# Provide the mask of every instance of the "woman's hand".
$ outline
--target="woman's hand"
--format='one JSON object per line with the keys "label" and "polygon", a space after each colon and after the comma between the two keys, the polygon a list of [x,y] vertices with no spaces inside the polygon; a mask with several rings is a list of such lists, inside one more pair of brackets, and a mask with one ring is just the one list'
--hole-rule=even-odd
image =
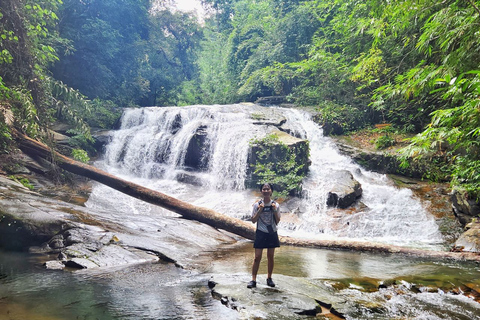
{"label": "woman's hand", "polygon": [[262,212],[264,208],[264,203],[263,201],[259,203],[257,212]]}

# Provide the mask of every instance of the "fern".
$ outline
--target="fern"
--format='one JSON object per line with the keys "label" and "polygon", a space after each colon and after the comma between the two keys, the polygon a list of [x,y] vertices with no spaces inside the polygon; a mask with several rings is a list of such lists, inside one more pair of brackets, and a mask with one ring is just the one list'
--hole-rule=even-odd
{"label": "fern", "polygon": [[88,141],[93,141],[90,131],[90,128],[80,115],[83,114],[91,114],[91,108],[90,101],[82,94],[79,91],[67,86],[63,82],[54,79],[50,77],[46,77],[46,83],[50,93],[51,104],[55,109],[57,118],[65,120],[76,127],[75,128],[83,134]]}

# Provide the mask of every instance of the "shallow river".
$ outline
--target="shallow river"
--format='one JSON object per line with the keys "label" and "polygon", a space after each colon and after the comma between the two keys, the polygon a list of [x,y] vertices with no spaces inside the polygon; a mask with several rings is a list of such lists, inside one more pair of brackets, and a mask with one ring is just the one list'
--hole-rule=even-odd
{"label": "shallow river", "polygon": [[[0,252],[0,319],[210,319],[231,319],[254,318],[247,312],[239,313],[221,304],[219,300],[213,298],[207,283],[212,276],[223,275],[232,282],[226,285],[238,286],[239,304],[251,293],[245,286],[249,278],[252,254],[251,243],[246,243],[205,255],[200,268],[194,271],[180,269],[170,264],[158,263],[132,266],[111,271],[90,270],[70,272],[44,270],[38,257],[15,253]],[[278,290],[268,293],[275,296],[288,286],[291,292],[300,291],[306,295],[315,296],[315,291],[330,287],[329,296],[323,295],[321,299],[335,301],[348,319],[480,319],[480,304],[465,295],[456,294],[460,288],[473,287],[480,288],[479,266],[469,264],[439,263],[389,256],[303,248],[283,247],[278,250],[276,257],[275,278]],[[310,317],[272,313],[261,316],[266,319],[307,319]],[[389,288],[377,290],[379,282],[396,280],[397,285]],[[259,279],[264,279],[266,266],[262,260]],[[439,287],[444,290],[432,290]],[[306,283],[310,289],[305,290]]]}

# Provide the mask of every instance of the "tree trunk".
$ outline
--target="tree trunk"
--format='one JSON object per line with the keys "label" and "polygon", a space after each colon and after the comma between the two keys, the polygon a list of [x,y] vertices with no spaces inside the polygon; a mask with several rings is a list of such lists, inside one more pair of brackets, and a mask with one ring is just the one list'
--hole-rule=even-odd
{"label": "tree trunk", "polygon": [[[255,234],[255,228],[251,223],[227,216],[209,209],[192,205],[164,194],[122,179],[89,165],[78,162],[53,151],[47,146],[20,133],[14,132],[20,147],[25,153],[51,161],[63,169],[99,182],[128,195],[175,212],[187,219],[199,221],[215,228],[222,229],[253,241]],[[362,251],[377,253],[400,254],[423,258],[460,260],[480,262],[480,254],[468,252],[449,252],[422,250],[385,244],[361,242],[345,240],[318,240],[298,239],[281,236],[280,240],[281,244],[305,247]]]}

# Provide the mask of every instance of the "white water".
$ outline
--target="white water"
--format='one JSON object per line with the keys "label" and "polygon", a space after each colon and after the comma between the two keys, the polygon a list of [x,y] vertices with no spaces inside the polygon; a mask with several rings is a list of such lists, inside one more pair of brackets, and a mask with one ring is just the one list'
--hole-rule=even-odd
{"label": "white water", "polygon": [[[386,176],[363,170],[347,157],[340,154],[332,140],[322,135],[322,129],[312,121],[307,113],[294,109],[239,104],[223,106],[201,106],[129,109],[125,111],[120,129],[112,133],[112,141],[107,146],[104,159],[95,164],[108,172],[199,206],[207,207],[222,213],[237,217],[249,216],[252,204],[259,194],[244,188],[249,144],[252,139],[264,137],[269,130],[257,124],[256,118],[261,114],[268,119],[286,118],[286,123],[282,126],[288,127],[294,135],[310,141],[310,172],[303,185],[304,197],[282,204],[282,220],[279,233],[298,237],[335,238],[349,238],[403,245],[434,248],[443,242],[434,220],[414,197],[409,189],[395,188]],[[332,185],[332,172],[345,169],[350,171],[362,185],[363,193],[361,200],[366,208],[352,212],[326,207],[326,196]],[[132,217],[132,213],[137,215],[170,214],[166,210],[140,202],[102,185],[96,185],[86,206],[98,208],[115,207],[119,212]],[[198,160],[203,164],[203,172],[190,172],[184,165],[187,146],[199,127],[206,132],[206,157]],[[178,182],[177,177],[186,174],[194,177],[196,185]]]}

